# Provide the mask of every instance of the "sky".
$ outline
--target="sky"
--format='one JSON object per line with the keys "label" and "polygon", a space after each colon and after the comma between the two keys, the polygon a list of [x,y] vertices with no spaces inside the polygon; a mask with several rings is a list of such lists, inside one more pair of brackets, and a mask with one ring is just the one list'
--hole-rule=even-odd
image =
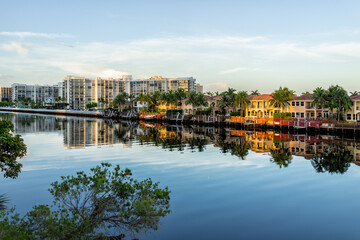
{"label": "sky", "polygon": [[335,84],[339,84],[349,91],[360,91],[360,1],[305,0],[299,1],[284,0],[212,1],[181,0],[153,1],[105,1],[66,1],[29,1],[5,0],[1,2],[0,27],[0,86],[8,86],[14,83],[39,84],[55,84],[68,75],[92,77],[119,77],[124,74],[132,74],[134,79],[145,78],[158,75],[166,77],[193,77],[204,86],[204,91],[223,91],[229,87],[249,91],[257,89],[262,93],[270,93],[281,86],[286,86],[300,94],[318,87],[326,88]]}

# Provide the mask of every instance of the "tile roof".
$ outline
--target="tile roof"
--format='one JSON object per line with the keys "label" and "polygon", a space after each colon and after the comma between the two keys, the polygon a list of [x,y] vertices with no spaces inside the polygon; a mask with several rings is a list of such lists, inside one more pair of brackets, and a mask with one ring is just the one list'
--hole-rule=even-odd
{"label": "tile roof", "polygon": [[263,100],[264,101],[271,100],[272,98],[271,94],[263,94],[259,95],[249,95],[249,100],[255,100],[259,101]]}
{"label": "tile roof", "polygon": [[304,94],[306,95],[299,96],[295,96],[294,95],[293,100],[312,100],[312,98],[313,94]]}
{"label": "tile roof", "polygon": [[351,96],[349,97],[353,100],[360,100],[360,95],[354,95],[356,96]]}

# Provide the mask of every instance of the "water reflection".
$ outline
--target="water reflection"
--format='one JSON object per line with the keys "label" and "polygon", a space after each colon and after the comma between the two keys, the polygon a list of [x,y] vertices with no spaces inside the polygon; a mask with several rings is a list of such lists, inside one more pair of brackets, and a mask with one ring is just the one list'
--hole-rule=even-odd
{"label": "water reflection", "polygon": [[231,129],[224,129],[196,126],[164,125],[155,123],[125,121],[121,122],[107,121],[100,119],[94,119],[67,117],[69,118],[41,115],[0,113],[0,118],[10,120],[15,124],[16,133],[22,134],[44,132],[59,132],[63,134],[63,146],[69,149],[80,149],[92,146],[99,146],[121,144],[125,147],[130,147],[135,143],[142,145],[150,145],[157,146],[168,151],[180,151],[201,152],[206,151],[208,144],[218,148],[221,153],[237,156],[241,160],[245,160],[250,152],[263,153],[269,155],[269,160],[281,168],[285,168],[292,164],[293,156],[299,156],[310,160],[316,172],[345,173],[352,163],[360,164],[360,143],[353,139],[340,139],[334,136],[317,136],[285,134],[271,131],[265,132],[250,131]]}

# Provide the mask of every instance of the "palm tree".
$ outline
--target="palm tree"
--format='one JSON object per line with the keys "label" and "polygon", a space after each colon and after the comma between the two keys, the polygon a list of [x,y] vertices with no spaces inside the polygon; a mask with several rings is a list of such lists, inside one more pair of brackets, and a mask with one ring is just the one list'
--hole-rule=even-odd
{"label": "palm tree", "polygon": [[304,92],[302,92],[301,95],[302,96],[310,94],[310,92],[308,91]]}
{"label": "palm tree", "polygon": [[0,211],[5,210],[6,208],[6,203],[8,203],[8,200],[5,196],[5,194],[0,194]]}
{"label": "palm tree", "polygon": [[208,105],[208,103],[206,99],[205,98],[204,94],[199,92],[198,94],[197,92],[197,106],[201,106],[200,107],[202,106],[207,107]]}
{"label": "palm tree", "polygon": [[137,99],[142,103],[147,103],[147,107],[150,112],[156,112],[157,108],[159,105],[161,101],[161,93],[158,91],[157,91],[153,94],[140,94]]}
{"label": "palm tree", "polygon": [[352,92],[350,92],[350,96],[355,96],[360,94],[360,92],[356,91]]}
{"label": "palm tree", "polygon": [[332,115],[335,108],[337,111],[337,117],[339,121],[341,116],[345,111],[346,111],[351,109],[352,105],[352,101],[345,90],[341,87],[338,85],[333,86],[332,84],[327,91],[328,95],[326,105],[328,106],[330,110]]}
{"label": "palm tree", "polygon": [[184,89],[180,88],[174,92],[175,98],[177,102],[177,106],[179,106],[180,103],[181,105],[181,101],[187,97],[187,94]]}
{"label": "palm tree", "polygon": [[260,95],[260,92],[257,90],[252,90],[250,94],[251,95],[255,95],[256,96]]}
{"label": "palm tree", "polygon": [[188,92],[187,96],[187,100],[185,102],[186,106],[187,105],[191,104],[192,106],[192,112],[194,115],[194,107],[196,107],[198,103],[198,100],[196,92],[192,91],[191,91],[189,92]]}
{"label": "palm tree", "polygon": [[317,87],[313,92],[312,100],[313,98],[312,105],[316,107],[314,108],[317,109],[320,105],[322,108],[322,112],[321,116],[323,117],[323,109],[326,104],[327,104],[328,100],[328,94],[327,90],[324,89],[320,87]]}
{"label": "palm tree", "polygon": [[328,92],[329,90],[329,100],[330,98],[329,104],[331,107],[336,109],[337,111],[337,116],[339,122],[341,116],[345,111],[350,110],[353,104],[352,101],[345,90],[341,87],[337,85],[335,86],[330,86]]}
{"label": "palm tree", "polygon": [[241,91],[237,93],[235,97],[235,105],[238,106],[240,105],[240,107],[243,113],[243,116],[245,116],[245,112],[247,108],[250,104],[250,101],[248,95],[246,91]]}
{"label": "palm tree", "polygon": [[293,98],[295,91],[291,90],[286,87],[282,88],[281,86],[279,89],[274,91],[271,96],[272,96],[272,99],[268,102],[270,102],[270,106],[279,107],[281,108],[281,112],[282,111],[291,104],[289,103]]}
{"label": "palm tree", "polygon": [[236,95],[235,92],[236,90],[232,88],[227,88],[229,89],[221,94],[222,95],[221,104],[224,109],[228,108],[232,108],[234,112],[237,106],[235,100]]}
{"label": "palm tree", "polygon": [[121,92],[123,93],[118,94],[113,101],[113,106],[118,108],[119,111],[121,111],[121,105],[124,105],[129,96],[128,95],[126,92]]}

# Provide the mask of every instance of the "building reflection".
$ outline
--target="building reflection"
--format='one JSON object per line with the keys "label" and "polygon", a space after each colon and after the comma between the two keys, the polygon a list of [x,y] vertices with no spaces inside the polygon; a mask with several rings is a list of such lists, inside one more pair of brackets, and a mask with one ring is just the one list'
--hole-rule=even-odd
{"label": "building reflection", "polygon": [[63,136],[63,146],[69,149],[82,149],[92,146],[111,146],[121,144],[125,147],[130,147],[134,144],[158,146],[169,151],[185,151],[200,152],[205,151],[209,145],[219,149],[223,153],[236,156],[241,160],[245,160],[250,152],[269,154],[269,160],[281,168],[287,168],[292,162],[294,156],[299,156],[311,161],[312,165],[317,172],[344,173],[348,169],[350,162],[360,165],[360,142],[355,139],[345,139],[334,136],[322,135],[313,136],[304,134],[288,134],[270,131],[265,132],[215,128],[199,126],[165,125],[156,123],[123,121],[124,122],[114,122],[109,120],[68,117],[58,117],[43,115],[17,114],[9,114],[1,113],[0,118],[11,120],[14,124],[16,132],[21,134],[45,132],[61,132]]}

